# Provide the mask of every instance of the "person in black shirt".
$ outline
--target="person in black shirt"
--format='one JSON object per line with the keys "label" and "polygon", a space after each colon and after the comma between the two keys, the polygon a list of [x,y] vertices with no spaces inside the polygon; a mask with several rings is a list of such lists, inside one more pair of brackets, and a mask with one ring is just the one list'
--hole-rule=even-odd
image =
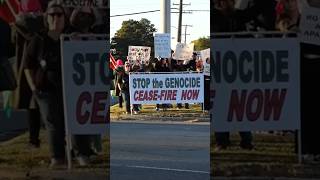
{"label": "person in black shirt", "polygon": [[26,57],[25,74],[29,85],[34,94],[39,105],[40,111],[45,125],[48,132],[49,149],[51,154],[51,159],[50,168],[54,168],[58,165],[65,165],[65,132],[64,123],[62,91],[61,59],[60,44],[59,38],[66,28],[66,23],[67,21],[63,7],[55,1],[51,1],[48,5],[48,9],[44,16],[45,24],[48,29],[47,33],[42,36],[44,37],[34,37],[29,44]]}

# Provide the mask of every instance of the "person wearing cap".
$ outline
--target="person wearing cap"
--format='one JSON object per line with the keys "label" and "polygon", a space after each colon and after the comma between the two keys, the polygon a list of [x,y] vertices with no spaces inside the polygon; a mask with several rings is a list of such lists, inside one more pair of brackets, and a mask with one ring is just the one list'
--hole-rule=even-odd
{"label": "person wearing cap", "polygon": [[37,103],[39,104],[40,112],[48,134],[49,147],[51,158],[50,169],[61,165],[65,165],[65,133],[63,109],[62,81],[61,68],[60,36],[66,29],[67,20],[65,15],[64,8],[56,1],[50,1],[46,12],[44,15],[44,21],[47,31],[42,37],[35,36],[28,45],[24,70],[29,86],[36,98]]}

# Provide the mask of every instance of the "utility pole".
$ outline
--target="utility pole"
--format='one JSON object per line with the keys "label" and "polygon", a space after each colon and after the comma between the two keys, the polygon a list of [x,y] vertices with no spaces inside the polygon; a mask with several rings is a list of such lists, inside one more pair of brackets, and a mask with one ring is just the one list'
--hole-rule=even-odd
{"label": "utility pole", "polygon": [[185,26],[185,33],[183,34],[185,37],[184,43],[186,44],[186,39],[187,35],[191,35],[189,34],[187,34],[187,27],[194,27],[191,25],[183,25],[181,26]]}
{"label": "utility pole", "polygon": [[160,30],[161,33],[169,33],[172,31],[170,30],[171,24],[171,9],[170,5],[171,0],[161,0],[160,13],[161,17]]}
{"label": "utility pole", "polygon": [[[180,44],[181,40],[181,36],[182,22],[183,6],[184,5],[191,5],[190,3],[188,4],[183,4],[183,0],[180,0],[179,7],[179,14],[178,27],[177,42],[179,42]],[[175,5],[179,5],[177,4],[172,4]]]}

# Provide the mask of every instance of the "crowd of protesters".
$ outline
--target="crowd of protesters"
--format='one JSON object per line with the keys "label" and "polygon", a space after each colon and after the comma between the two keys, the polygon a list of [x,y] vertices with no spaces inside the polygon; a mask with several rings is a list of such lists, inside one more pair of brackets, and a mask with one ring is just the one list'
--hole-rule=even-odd
{"label": "crowd of protesters", "polygon": [[[211,33],[236,32],[246,32],[259,31],[263,32],[268,31],[278,31],[286,33],[282,37],[296,36],[299,31],[299,26],[301,11],[301,3],[307,3],[315,7],[320,8],[320,4],[319,1],[307,0],[303,1],[293,0],[255,0],[241,1],[243,2],[247,2],[246,8],[236,8],[237,0],[215,0],[213,4],[211,17],[212,25]],[[314,101],[319,101],[320,97],[319,93],[320,87],[313,85],[318,82],[316,77],[319,77],[320,59],[320,46],[304,43],[300,43],[301,52],[301,57],[300,61],[301,67],[301,122],[302,152],[304,159],[319,161],[320,159],[320,145],[313,140],[314,134],[317,130],[317,126],[314,126],[314,121],[318,115],[316,106],[310,106],[307,102]],[[216,143],[215,148],[217,150],[226,149],[230,143],[228,132],[216,133],[215,134]],[[252,141],[252,136],[251,132],[240,132],[241,140],[240,147],[250,150],[254,148]],[[245,33],[244,37],[255,37],[253,33]],[[288,35],[288,31],[294,34],[292,35]],[[268,37],[268,35],[263,36]]]}
{"label": "crowd of protesters", "polygon": [[[17,69],[23,69],[22,73],[17,76],[20,82],[19,91],[20,96],[17,109],[29,109],[29,145],[33,148],[40,148],[39,133],[42,121],[47,132],[51,161],[49,167],[54,168],[66,165],[65,134],[65,129],[62,86],[60,34],[71,34],[71,38],[77,38],[79,34],[106,34],[108,26],[106,22],[108,18],[106,9],[102,9],[90,7],[65,7],[63,1],[55,0],[44,1],[34,0],[22,0],[18,2],[16,12],[10,12],[14,14],[12,22],[8,13],[0,12],[1,32],[9,28],[12,32],[15,38],[2,42],[2,40],[12,36],[8,33],[1,33],[1,57],[7,57],[16,56]],[[94,156],[102,151],[101,140],[100,135],[72,135],[72,153],[80,165],[84,166],[88,165],[90,156]],[[12,49],[16,49],[16,54],[9,55],[5,53]]]}
{"label": "crowd of protesters", "polygon": [[[145,63],[133,63],[128,60],[125,61],[125,65],[123,68],[123,60],[119,59],[117,60],[115,69],[113,74],[114,84],[115,96],[118,96],[119,102],[119,108],[123,108],[123,100],[125,103],[125,113],[128,114],[132,112],[137,115],[141,109],[141,105],[134,104],[130,107],[129,80],[129,72],[152,72],[156,73],[158,72],[162,73],[169,72],[196,72],[203,73],[203,60],[198,56],[196,52],[193,52],[192,59],[188,60],[182,60],[174,59],[174,52],[172,49],[171,54],[171,58],[163,58],[159,57],[152,60]],[[163,110],[167,110],[169,108],[173,108],[173,104],[156,104],[155,110],[159,111],[161,107]],[[209,76],[205,76],[205,85],[204,90],[205,96],[209,94],[210,78]],[[209,111],[210,102],[206,99],[201,109]],[[182,104],[178,103],[176,108],[180,109],[183,107]],[[185,102],[185,109],[189,109],[189,104]]]}

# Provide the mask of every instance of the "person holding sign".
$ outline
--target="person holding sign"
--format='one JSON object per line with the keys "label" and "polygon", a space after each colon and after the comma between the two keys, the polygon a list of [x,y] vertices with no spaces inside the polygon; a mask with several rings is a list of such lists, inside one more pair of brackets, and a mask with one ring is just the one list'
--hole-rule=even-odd
{"label": "person holding sign", "polygon": [[[235,0],[216,0],[214,3],[215,8],[213,10],[213,21],[215,24],[213,27],[213,32],[233,32],[246,31],[246,27],[245,24],[250,21],[258,15],[259,15],[261,10],[265,4],[269,4],[265,0],[260,2],[259,3],[255,2],[254,6],[248,9],[242,10],[235,10]],[[215,135],[216,142],[216,146],[215,150],[220,151],[218,150],[225,149],[230,144],[229,137],[229,132],[216,132]],[[249,150],[253,149],[252,140],[252,136],[251,132],[240,132],[241,139],[240,146],[241,148]]]}
{"label": "person holding sign", "polygon": [[42,38],[34,37],[31,41],[28,47],[26,63],[25,69],[25,73],[28,83],[38,102],[41,114],[48,133],[49,148],[51,155],[51,160],[50,167],[53,168],[61,165],[65,165],[65,131],[63,109],[62,81],[61,68],[60,36],[65,30],[67,21],[63,7],[56,0],[49,2],[47,11],[44,16],[46,26],[48,30],[47,32]]}
{"label": "person holding sign", "polygon": [[[88,164],[90,156],[96,154],[94,150],[99,151],[98,149],[101,149],[101,136],[99,135],[73,135],[72,138],[72,142],[73,150],[80,165],[81,166],[85,166]],[[70,22],[72,26],[74,29],[74,34],[90,34],[96,18],[92,7],[82,7],[74,9],[72,13],[70,18]],[[94,141],[97,147],[92,148],[91,145]]]}

